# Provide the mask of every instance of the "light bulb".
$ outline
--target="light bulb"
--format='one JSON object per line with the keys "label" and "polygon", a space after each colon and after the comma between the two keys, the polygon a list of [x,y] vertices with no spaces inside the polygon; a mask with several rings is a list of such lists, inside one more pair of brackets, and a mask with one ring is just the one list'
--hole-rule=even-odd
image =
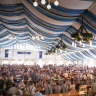
{"label": "light bulb", "polygon": [[41,39],[44,40],[44,37],[41,36]]}
{"label": "light bulb", "polygon": [[11,40],[14,38],[11,36],[8,38]]}
{"label": "light bulb", "polygon": [[33,40],[35,40],[35,37],[32,37]]}
{"label": "light bulb", "polygon": [[54,3],[55,6],[58,6],[59,4],[60,3],[56,0]]}
{"label": "light bulb", "polygon": [[83,47],[85,47],[85,44],[83,44]]}
{"label": "light bulb", "polygon": [[38,5],[38,4],[35,0],[35,2],[33,2],[33,4],[36,8]]}
{"label": "light bulb", "polygon": [[36,39],[39,40],[40,40],[38,35],[37,37],[36,35]]}
{"label": "light bulb", "polygon": [[14,39],[16,39],[15,35],[13,38]]}
{"label": "light bulb", "polygon": [[75,49],[76,47],[76,42],[74,45]]}
{"label": "light bulb", "polygon": [[49,3],[47,6],[47,9],[51,9],[51,5]]}
{"label": "light bulb", "polygon": [[80,41],[79,44],[82,45],[82,41]]}
{"label": "light bulb", "polygon": [[74,46],[74,42],[72,42],[72,46]]}
{"label": "light bulb", "polygon": [[46,3],[46,1],[45,0],[41,0],[41,4],[45,5]]}
{"label": "light bulb", "polygon": [[88,41],[90,42],[90,46],[92,46],[92,41]]}

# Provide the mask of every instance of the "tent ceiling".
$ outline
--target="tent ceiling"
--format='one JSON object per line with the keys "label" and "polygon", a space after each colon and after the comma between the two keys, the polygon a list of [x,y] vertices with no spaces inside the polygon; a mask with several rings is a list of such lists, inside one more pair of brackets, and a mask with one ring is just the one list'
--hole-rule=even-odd
{"label": "tent ceiling", "polygon": [[[0,47],[8,47],[18,43],[19,42],[24,43],[28,43],[33,45],[37,44],[39,46],[43,49],[46,50],[46,49],[56,45],[60,39],[59,36],[62,34],[64,34],[63,39],[64,43],[66,44],[68,48],[62,54],[62,56],[66,59],[74,60],[77,59],[86,59],[95,58],[96,48],[95,49],[96,43],[96,38],[92,41],[94,46],[92,46],[90,47],[89,43],[86,43],[87,48],[85,48],[78,46],[76,47],[72,46],[72,42],[73,42],[70,35],[73,33],[71,32],[76,32],[80,26],[81,24],[81,19],[78,17],[81,15],[87,19],[84,21],[84,25],[88,31],[93,33],[95,37],[96,33],[96,4],[95,0],[59,0],[60,4],[60,5],[56,7],[56,6],[53,5],[53,0],[51,1],[52,7],[52,9],[48,10],[44,4],[44,6],[39,3],[39,5],[38,7],[34,7],[32,4],[33,0],[6,0],[0,0]],[[45,39],[43,40],[34,40],[30,37],[37,35],[44,36]],[[11,34],[15,35],[17,39],[15,40],[10,40],[9,37],[10,33]],[[79,43],[77,42],[76,42],[77,44]],[[87,20],[88,22],[85,21]]]}

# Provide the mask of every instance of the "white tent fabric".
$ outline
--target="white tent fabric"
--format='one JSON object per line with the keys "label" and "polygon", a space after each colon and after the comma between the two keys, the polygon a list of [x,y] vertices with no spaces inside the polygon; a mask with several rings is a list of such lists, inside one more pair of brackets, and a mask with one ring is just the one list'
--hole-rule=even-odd
{"label": "white tent fabric", "polygon": [[[94,0],[59,0],[60,5],[58,6],[54,6],[53,1],[54,0],[51,1],[52,9],[48,10],[46,7],[46,5],[43,6],[40,2],[39,0],[38,0],[39,4],[39,6],[34,8],[33,3],[34,0],[6,0],[0,0],[0,46],[1,48],[5,48],[11,46],[12,46],[18,43],[18,41],[22,43],[27,43],[32,45],[35,46],[35,44],[36,44],[42,48],[44,50],[56,45],[60,39],[60,35],[63,34],[63,42],[66,44],[67,48],[67,49],[63,51],[63,57],[66,59],[74,60],[78,59],[82,60],[90,58],[95,58],[96,52],[96,8],[96,1]],[[72,33],[77,31],[79,28],[81,24],[81,20],[80,16],[82,16],[85,18],[84,23],[84,25],[87,30],[94,35],[94,40],[92,41],[93,45],[94,46],[90,46],[89,42],[86,42],[85,45],[86,47],[79,46],[78,47],[78,42],[74,42],[77,44],[77,47],[73,46],[72,45],[73,39],[72,41],[71,35]],[[44,40],[40,39],[41,40],[34,40],[33,41],[32,36],[37,36],[35,35],[39,35],[44,37]],[[17,39],[10,40],[9,38],[10,34],[14,35],[16,38]]]}

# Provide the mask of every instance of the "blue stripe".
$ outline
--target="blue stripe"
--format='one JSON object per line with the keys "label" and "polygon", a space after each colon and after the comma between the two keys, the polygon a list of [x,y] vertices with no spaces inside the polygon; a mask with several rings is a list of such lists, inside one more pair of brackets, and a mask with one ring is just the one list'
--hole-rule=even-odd
{"label": "blue stripe", "polygon": [[56,6],[52,3],[51,2],[52,8],[53,8],[59,11],[67,13],[80,14],[84,12],[86,10],[75,10],[69,9],[59,6],[58,7]]}
{"label": "blue stripe", "polygon": [[95,55],[96,55],[96,51],[92,49],[90,49],[91,52]]}
{"label": "blue stripe", "polygon": [[0,15],[9,16],[18,16],[24,14],[24,12],[12,13],[13,12],[9,13],[0,12]]}
{"label": "blue stripe", "polygon": [[90,54],[89,54],[85,51],[80,51],[86,56],[92,58]]}
{"label": "blue stripe", "polygon": [[[59,27],[62,26],[62,27],[68,27],[68,26],[64,26],[64,25],[54,25],[54,24],[50,24],[50,23],[48,23],[40,19],[37,16],[33,15],[33,13],[29,12],[29,14],[27,14],[25,13],[27,17],[30,18],[33,22],[36,23],[37,25],[41,26],[47,29],[50,30],[54,31],[55,30],[57,32],[57,31],[66,31],[62,29],[61,30],[55,30],[55,28],[53,29],[49,27],[48,26],[46,27],[45,25],[43,25],[40,23],[38,21],[42,21],[43,23],[51,25],[51,26],[55,26],[56,27],[56,26]],[[31,16],[33,15],[33,17],[36,17],[36,19],[39,20],[37,21],[32,18],[32,17],[31,18],[29,14],[31,14]],[[29,11],[29,10],[28,10]]]}
{"label": "blue stripe", "polygon": [[81,52],[76,52],[75,54],[83,59],[85,59],[85,57],[84,56],[79,53]]}
{"label": "blue stripe", "polygon": [[5,19],[1,17],[0,16],[0,21],[3,21],[1,20],[14,23],[25,22],[27,20],[25,18],[17,20],[11,20]]}
{"label": "blue stripe", "polygon": [[0,4],[0,8],[5,9],[11,9],[19,7],[23,6],[21,5],[23,4],[19,4],[11,5],[13,4],[9,5],[4,5]]}

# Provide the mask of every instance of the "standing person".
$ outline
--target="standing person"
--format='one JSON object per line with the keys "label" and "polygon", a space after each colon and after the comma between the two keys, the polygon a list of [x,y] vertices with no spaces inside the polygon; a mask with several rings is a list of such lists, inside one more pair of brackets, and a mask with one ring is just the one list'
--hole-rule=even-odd
{"label": "standing person", "polygon": [[18,87],[16,92],[16,96],[23,96],[23,91]]}
{"label": "standing person", "polygon": [[53,93],[51,84],[49,83],[51,82],[47,82],[44,89],[45,90],[45,94],[52,94]]}
{"label": "standing person", "polygon": [[36,88],[33,82],[28,83],[30,84],[27,88],[28,94],[29,92],[31,96],[32,95],[35,93]]}
{"label": "standing person", "polygon": [[27,85],[29,77],[28,73],[26,72],[24,76],[24,84]]}
{"label": "standing person", "polygon": [[61,87],[58,82],[57,82],[53,89],[53,90],[55,94],[60,93],[61,93]]}
{"label": "standing person", "polygon": [[14,83],[10,89],[9,89],[7,93],[9,93],[7,94],[14,96],[12,95],[16,95],[17,89]]}
{"label": "standing person", "polygon": [[68,92],[68,88],[69,88],[68,84],[64,83],[66,82],[64,81],[61,87],[62,93]]}
{"label": "standing person", "polygon": [[43,96],[42,93],[40,93],[39,89],[36,89],[34,94],[31,96]]}
{"label": "standing person", "polygon": [[75,83],[75,88],[78,93],[80,86],[80,82],[78,80],[76,84]]}
{"label": "standing person", "polygon": [[3,86],[4,84],[3,77],[1,75],[0,80],[0,96],[2,94],[4,90]]}
{"label": "standing person", "polygon": [[36,84],[37,78],[36,71],[34,70],[32,73],[31,78],[34,84],[35,82]]}

